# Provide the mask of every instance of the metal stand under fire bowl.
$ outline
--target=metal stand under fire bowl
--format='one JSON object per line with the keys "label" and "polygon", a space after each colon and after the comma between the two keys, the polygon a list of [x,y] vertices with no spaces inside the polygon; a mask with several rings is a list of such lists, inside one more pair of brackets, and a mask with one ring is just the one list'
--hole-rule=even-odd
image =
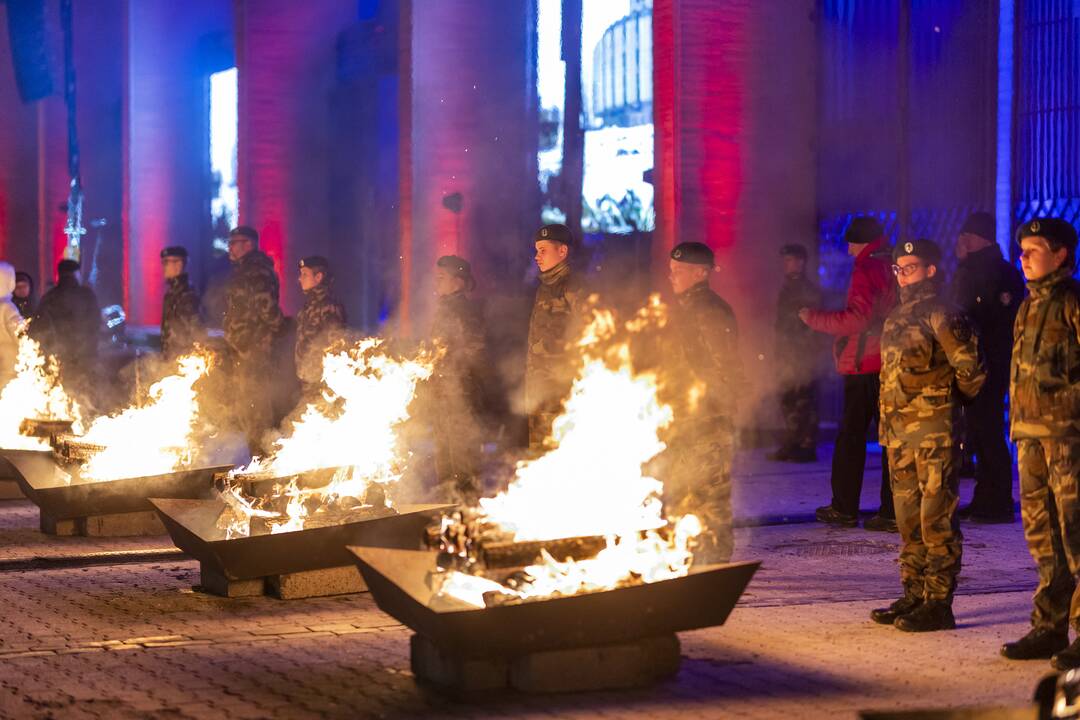
{"label": "metal stand under fire bowl", "polygon": [[520,691],[547,693],[623,688],[650,684],[676,674],[681,662],[677,632],[723,624],[760,564],[752,562],[694,567],[682,578],[579,595],[477,608],[455,599],[437,595],[429,585],[430,574],[436,571],[436,553],[368,547],[349,547],[379,608],[415,631],[411,641],[411,658],[414,675],[456,695],[512,688]]}
{"label": "metal stand under fire bowl", "polygon": [[218,526],[218,521],[227,506],[220,500],[175,500],[154,498],[150,502],[154,505],[173,541],[180,549],[200,562],[200,589],[214,594],[235,597],[270,594],[283,599],[291,599],[360,592],[367,589],[346,546],[359,543],[394,548],[418,548],[427,526],[441,513],[453,507],[446,505],[403,505],[394,514],[293,531],[226,539],[226,531]]}
{"label": "metal stand under fire bowl", "polygon": [[3,455],[16,472],[16,479],[23,493],[39,507],[41,532],[58,535],[106,536],[162,535],[166,533],[149,502],[148,497],[191,498],[205,497],[211,491],[214,474],[231,466],[216,466],[192,469],[157,475],[100,481],[88,480],[79,476],[78,467],[67,471],[58,464],[50,451],[3,450]]}

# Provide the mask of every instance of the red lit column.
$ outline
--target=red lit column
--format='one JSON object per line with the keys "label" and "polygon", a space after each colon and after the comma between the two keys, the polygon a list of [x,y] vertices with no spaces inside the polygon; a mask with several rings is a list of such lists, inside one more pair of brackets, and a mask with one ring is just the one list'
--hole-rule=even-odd
{"label": "red lit column", "polygon": [[679,241],[703,241],[715,250],[719,270],[712,284],[732,305],[740,323],[740,346],[752,385],[741,407],[744,414],[757,413],[763,401],[770,406],[772,329],[777,291],[782,278],[776,255],[781,244],[800,241],[813,252],[816,244],[813,142],[816,124],[816,50],[812,0],[768,4],[750,0],[654,0],[654,82],[656,225],[653,253],[654,282],[664,288],[670,249]]}
{"label": "red lit column", "polygon": [[290,0],[236,0],[237,65],[239,74],[239,158],[240,220],[258,230],[262,249],[272,257],[282,277],[283,306],[294,311],[299,305],[300,292],[294,279],[297,260],[311,254],[330,254],[329,187],[328,160],[334,149],[328,139],[330,123],[328,97],[335,81],[335,44],[340,33],[356,20],[356,0],[322,0],[313,3]]}

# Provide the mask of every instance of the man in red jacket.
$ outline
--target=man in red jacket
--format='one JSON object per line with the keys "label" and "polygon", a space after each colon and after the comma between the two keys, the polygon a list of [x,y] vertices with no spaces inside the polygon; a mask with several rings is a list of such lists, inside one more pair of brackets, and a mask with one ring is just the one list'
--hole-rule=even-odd
{"label": "man in red jacket", "polygon": [[[872,421],[877,417],[881,366],[880,339],[884,321],[897,299],[884,230],[876,219],[864,216],[853,218],[846,229],[844,237],[855,263],[844,309],[836,311],[802,309],[798,315],[811,329],[835,336],[834,354],[837,370],[843,377],[843,409],[835,444],[831,473],[832,499],[830,504],[817,509],[816,518],[822,522],[843,527],[856,527],[866,454],[867,434]],[[865,529],[896,532],[895,516],[886,456],[882,453],[881,504],[879,512],[864,524]]]}

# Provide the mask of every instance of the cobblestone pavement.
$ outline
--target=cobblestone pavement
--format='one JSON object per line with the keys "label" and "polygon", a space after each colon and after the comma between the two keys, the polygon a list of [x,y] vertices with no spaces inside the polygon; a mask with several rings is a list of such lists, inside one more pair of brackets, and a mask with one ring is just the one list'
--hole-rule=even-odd
{"label": "cobblestone pavement", "polygon": [[[0,504],[0,717],[64,718],[463,717],[854,717],[859,709],[878,708],[1024,704],[1048,666],[1045,662],[1008,663],[996,654],[1000,642],[1025,633],[1035,575],[1018,525],[965,526],[964,569],[955,608],[960,627],[954,632],[910,635],[869,622],[867,612],[898,592],[895,535],[828,528],[809,523],[739,528],[739,557],[761,559],[764,565],[725,626],[681,634],[683,665],[677,677],[650,690],[541,697],[506,695],[470,702],[451,701],[417,684],[408,669],[408,630],[380,612],[367,594],[296,601],[265,598],[222,599],[191,591],[198,574],[196,562],[159,555],[121,558],[117,552],[162,553],[171,549],[163,540],[47,538],[36,532],[36,512],[25,500]],[[744,457],[738,487],[761,508],[760,494],[771,494],[782,511],[799,495],[827,494],[827,470],[788,473],[762,464]]]}

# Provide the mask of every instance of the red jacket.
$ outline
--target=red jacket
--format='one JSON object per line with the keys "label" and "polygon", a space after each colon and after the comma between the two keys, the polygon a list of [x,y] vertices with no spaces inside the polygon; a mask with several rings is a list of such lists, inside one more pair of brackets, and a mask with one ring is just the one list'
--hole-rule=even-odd
{"label": "red jacket", "polygon": [[836,336],[833,352],[838,373],[847,375],[856,374],[877,373],[881,370],[880,338],[884,321],[896,301],[896,287],[889,259],[883,255],[885,240],[880,238],[864,248],[856,258],[844,309],[836,311],[811,310],[806,324],[816,331]]}

